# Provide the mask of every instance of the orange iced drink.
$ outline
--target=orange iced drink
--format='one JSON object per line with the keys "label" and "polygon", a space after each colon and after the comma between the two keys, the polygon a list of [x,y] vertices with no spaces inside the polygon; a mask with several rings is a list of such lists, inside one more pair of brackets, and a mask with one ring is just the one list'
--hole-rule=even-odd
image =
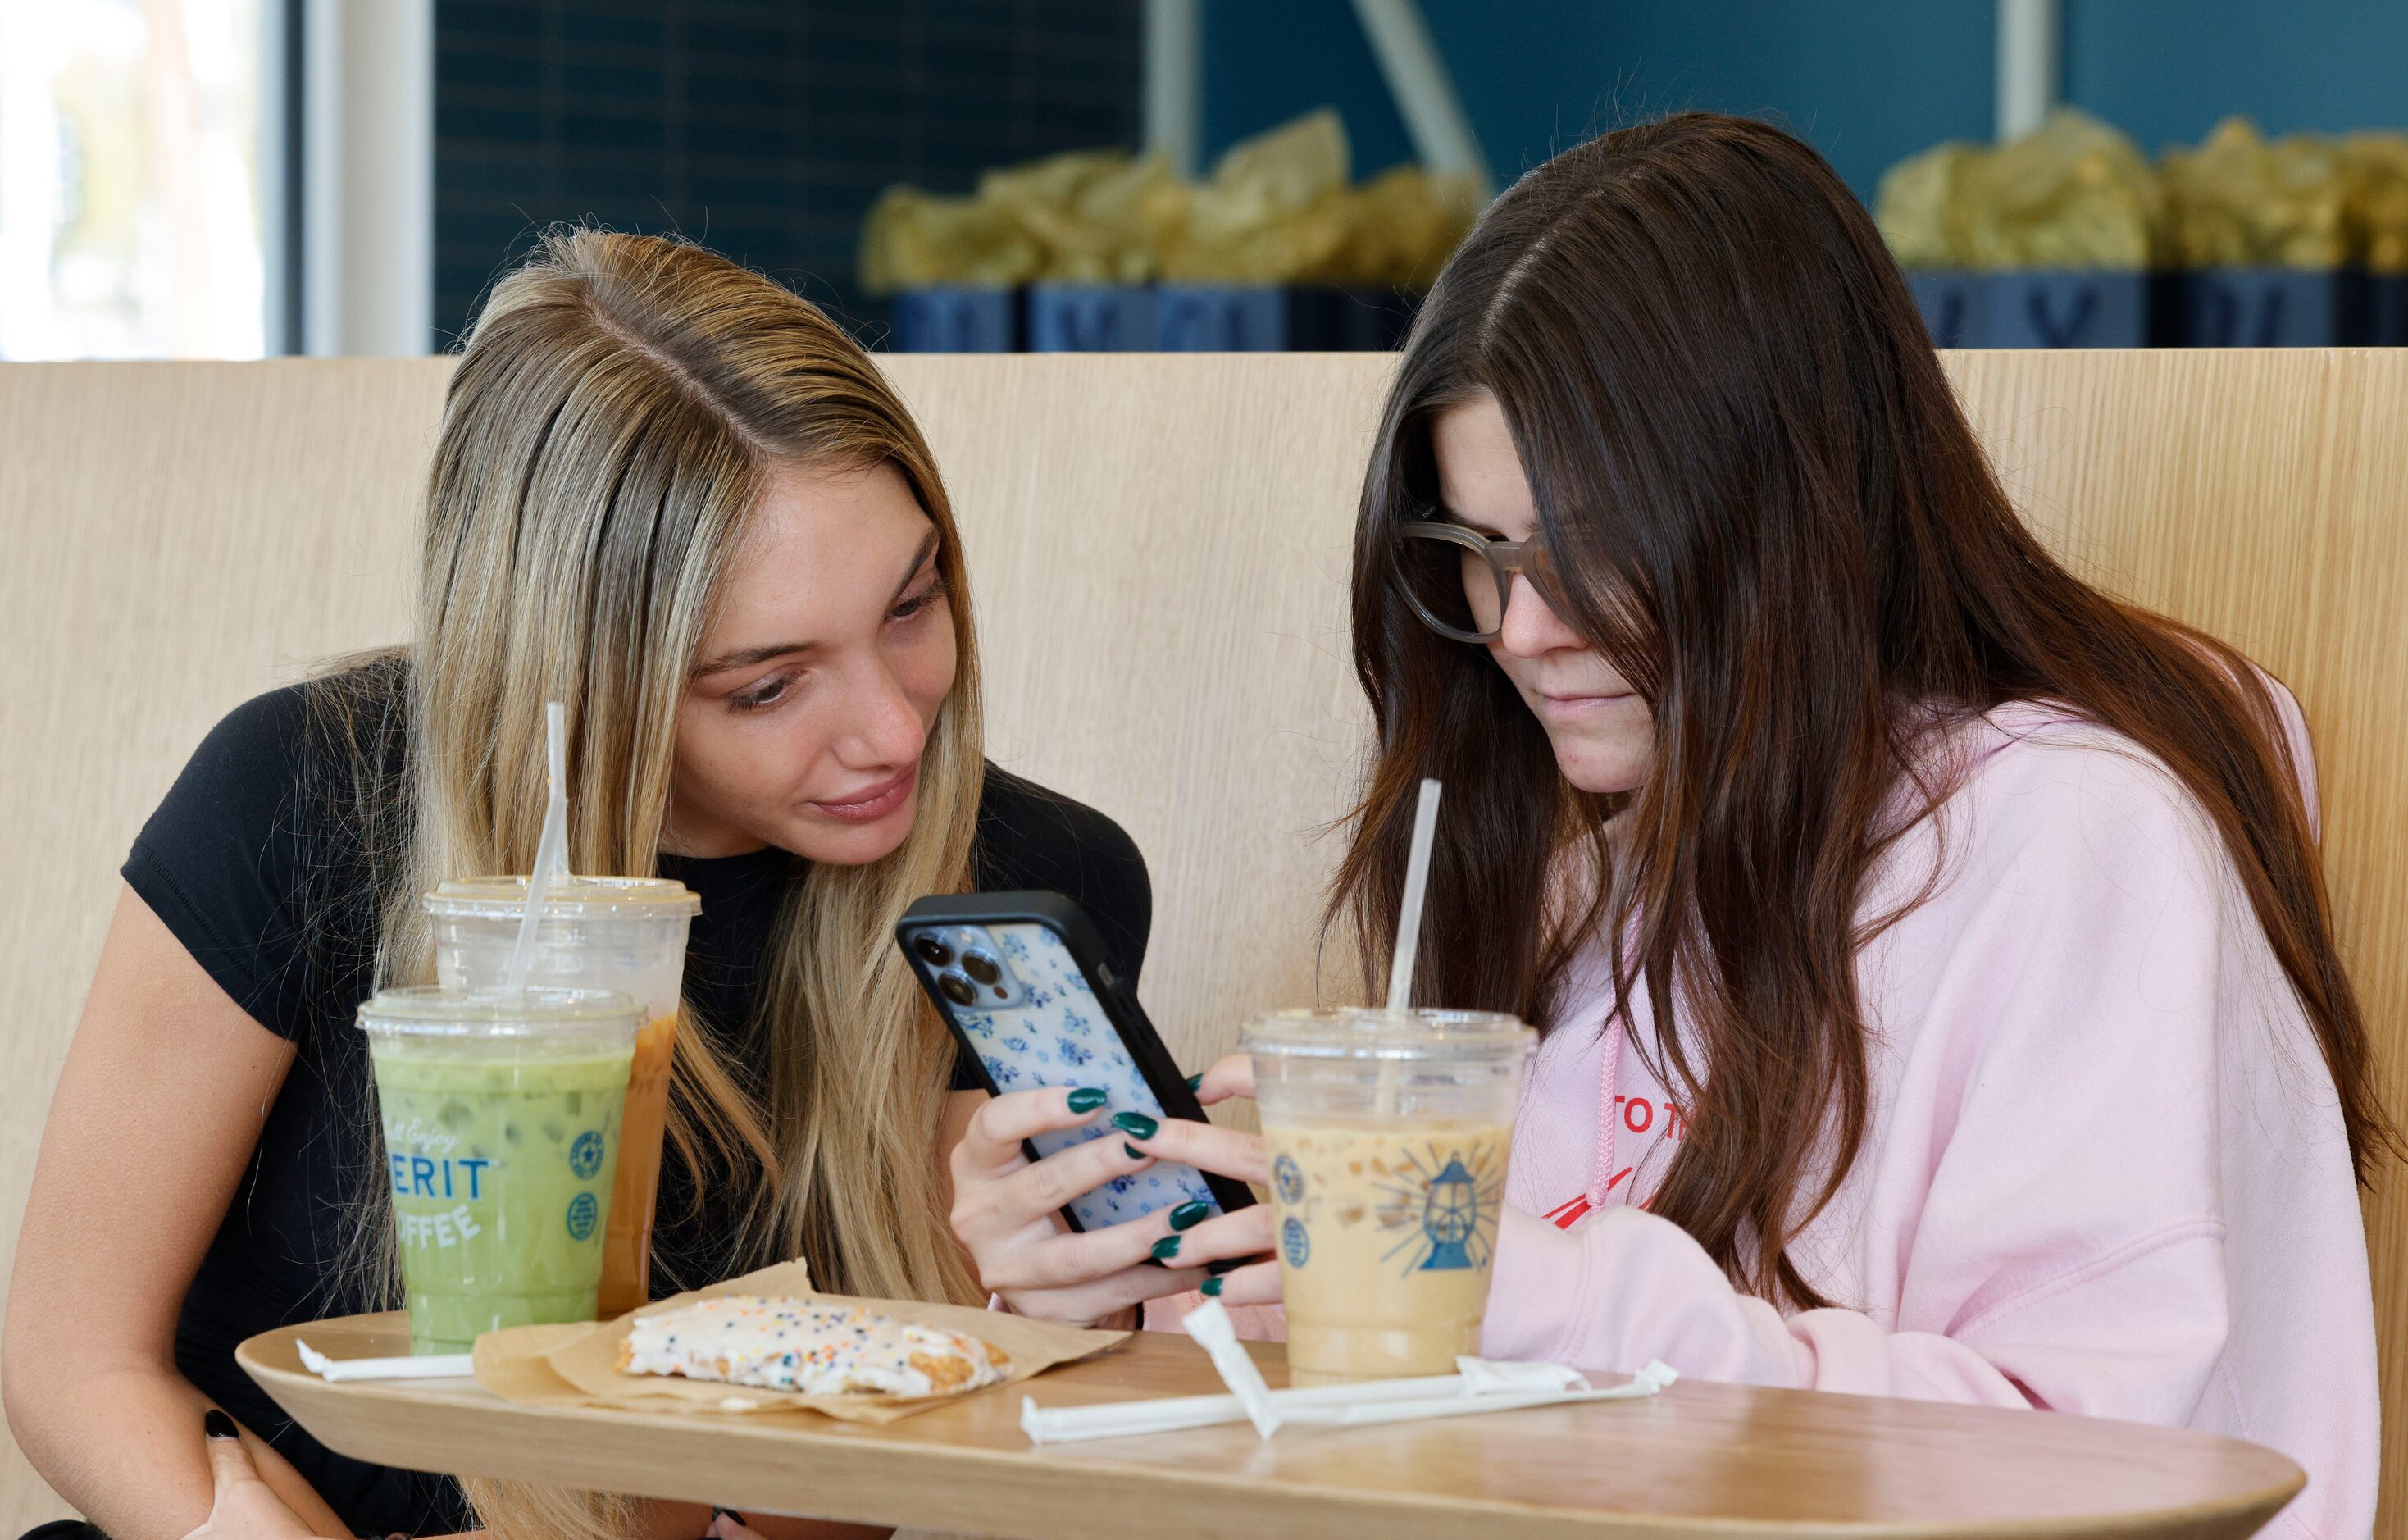
{"label": "orange iced drink", "polygon": [[604,1246],[596,1317],[607,1319],[633,1310],[649,1302],[650,1248],[676,1040],[677,1018],[674,1013],[652,1020],[638,1031],[620,1135],[618,1165]]}

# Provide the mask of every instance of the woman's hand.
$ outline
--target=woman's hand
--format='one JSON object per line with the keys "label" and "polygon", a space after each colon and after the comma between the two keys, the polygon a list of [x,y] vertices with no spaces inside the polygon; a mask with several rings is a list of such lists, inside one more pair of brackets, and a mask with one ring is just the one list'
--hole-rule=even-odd
{"label": "woman's hand", "polygon": [[205,1444],[214,1487],[214,1502],[207,1521],[185,1535],[185,1540],[318,1540],[318,1533],[287,1505],[261,1476],[235,1421],[222,1410],[211,1408],[204,1418]]}
{"label": "woman's hand", "polygon": [[1087,1325],[1151,1298],[1197,1288],[1206,1277],[1201,1263],[1266,1252],[1272,1239],[1268,1209],[1262,1204],[1208,1219],[1191,1204],[1090,1232],[1068,1231],[1057,1212],[1079,1195],[1166,1159],[1258,1185],[1267,1179],[1261,1142],[1254,1136],[1183,1119],[1156,1120],[1128,1112],[1113,1115],[1114,1134],[1089,1140],[1031,1163],[1022,1142],[1040,1133],[1089,1125],[1103,1116],[1104,1092],[1054,1088],[1005,1094],[982,1104],[950,1158],[953,1195],[952,1227],[973,1259],[982,1284],[1023,1316]]}
{"label": "woman's hand", "polygon": [[[1231,1305],[1276,1304],[1282,1301],[1281,1279],[1275,1257],[1223,1274],[1215,1296]],[[1197,1091],[1199,1102],[1208,1107],[1234,1098],[1254,1099],[1255,1090],[1254,1068],[1251,1055],[1234,1054],[1222,1058],[1198,1078]],[[1268,1250],[1271,1234],[1272,1205],[1263,1202],[1245,1213],[1255,1216],[1264,1244],[1258,1249]],[[1264,1158],[1256,1139],[1254,1176],[1250,1178],[1256,1186],[1267,1185]]]}

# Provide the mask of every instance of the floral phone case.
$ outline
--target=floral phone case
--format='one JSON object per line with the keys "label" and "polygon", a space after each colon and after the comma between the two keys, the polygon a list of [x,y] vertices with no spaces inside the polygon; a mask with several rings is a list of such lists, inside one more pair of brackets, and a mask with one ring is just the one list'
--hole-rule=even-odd
{"label": "floral phone case", "polygon": [[[908,913],[897,934],[928,992],[997,1094],[1038,1087],[1097,1087],[1110,1098],[1101,1114],[1082,1127],[1042,1134],[1028,1142],[1033,1159],[1092,1139],[1126,1137],[1110,1122],[1113,1113],[1200,1118],[1202,1114],[1131,996],[1111,978],[1083,917],[1029,914],[1070,905],[1055,894],[926,900]],[[1222,1210],[1253,1201],[1241,1185],[1214,1179],[1188,1165],[1162,1161],[1077,1197],[1064,1211],[1080,1230],[1095,1230],[1200,1199]],[[1064,933],[1084,928],[1086,947],[1113,999],[1105,1000]],[[1023,912],[988,918],[974,912],[982,906]],[[1167,1107],[1159,1085],[1183,1104]],[[1151,1077],[1139,1056],[1154,1060]],[[1052,901],[1010,905],[1009,900]]]}

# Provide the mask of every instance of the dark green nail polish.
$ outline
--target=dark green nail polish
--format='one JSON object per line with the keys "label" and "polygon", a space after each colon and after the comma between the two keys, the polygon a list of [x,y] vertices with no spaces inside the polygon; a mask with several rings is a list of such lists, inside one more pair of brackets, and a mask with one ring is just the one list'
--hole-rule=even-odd
{"label": "dark green nail polish", "polygon": [[1171,1210],[1168,1218],[1174,1231],[1182,1231],[1201,1222],[1212,1213],[1212,1205],[1208,1202],[1199,1200],[1183,1203]]}
{"label": "dark green nail polish", "polygon": [[1112,1115],[1111,1122],[1117,1129],[1138,1139],[1150,1139],[1159,1131],[1159,1125],[1156,1119],[1136,1112],[1121,1112]]}
{"label": "dark green nail polish", "polygon": [[1200,1090],[1204,1075],[1199,1072],[1187,1077],[1186,1084],[1191,1091]]}
{"label": "dark green nail polish", "polygon": [[1125,1153],[1132,1159],[1142,1160],[1152,1159],[1145,1152],[1125,1143],[1124,1147]]}
{"label": "dark green nail polish", "polygon": [[1221,1276],[1216,1275],[1206,1278],[1199,1287],[1200,1293],[1209,1298],[1217,1298],[1222,1292],[1226,1280]]}
{"label": "dark green nail polish", "polygon": [[1157,1260],[1167,1261],[1176,1256],[1181,1246],[1182,1237],[1175,1234],[1164,1238],[1154,1244],[1151,1249],[1151,1256]]}
{"label": "dark green nail polish", "polygon": [[1068,1109],[1075,1114],[1088,1114],[1102,1107],[1109,1101],[1109,1094],[1105,1089],[1094,1087],[1082,1087],[1071,1091],[1068,1099]]}

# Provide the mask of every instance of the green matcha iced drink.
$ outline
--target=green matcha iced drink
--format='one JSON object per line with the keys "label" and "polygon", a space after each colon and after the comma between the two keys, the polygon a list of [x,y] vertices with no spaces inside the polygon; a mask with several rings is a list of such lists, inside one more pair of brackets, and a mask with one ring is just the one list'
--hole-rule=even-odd
{"label": "green matcha iced drink", "polygon": [[466,1352],[482,1331],[509,1326],[593,1318],[638,1012],[627,997],[596,991],[539,988],[523,991],[387,990],[361,1009],[378,1084],[390,1186],[414,1346],[421,1352]]}

